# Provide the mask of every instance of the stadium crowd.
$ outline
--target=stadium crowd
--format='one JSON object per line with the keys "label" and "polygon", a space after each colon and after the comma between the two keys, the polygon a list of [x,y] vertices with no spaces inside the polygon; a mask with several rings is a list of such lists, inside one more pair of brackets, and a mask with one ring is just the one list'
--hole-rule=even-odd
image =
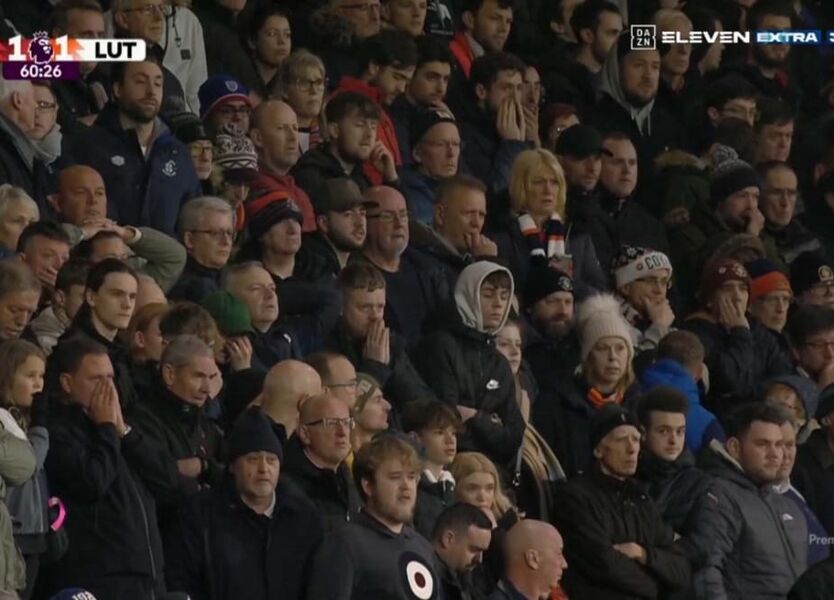
{"label": "stadium crowd", "polygon": [[[145,40],[145,61],[82,63],[79,80],[0,80],[0,600],[628,600],[829,600],[834,597],[834,221],[834,45],[661,43],[659,32],[834,30],[834,4],[828,0],[43,0],[1,0],[0,39],[24,36]],[[630,25],[656,24],[656,47],[633,47]]]}

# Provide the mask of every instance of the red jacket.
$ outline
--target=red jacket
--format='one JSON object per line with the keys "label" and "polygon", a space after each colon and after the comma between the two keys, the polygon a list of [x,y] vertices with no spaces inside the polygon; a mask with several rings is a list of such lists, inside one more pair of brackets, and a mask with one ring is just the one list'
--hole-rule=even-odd
{"label": "red jacket", "polygon": [[315,214],[312,203],[305,191],[296,185],[292,175],[281,176],[263,171],[259,171],[257,178],[250,185],[251,192],[250,197],[255,198],[267,191],[279,190],[284,191],[294,200],[301,210],[304,218],[302,226],[303,232],[311,232],[316,231],[317,227],[315,218]]}
{"label": "red jacket", "polygon": [[[381,109],[381,117],[377,131],[377,137],[392,154],[396,167],[402,166],[402,160],[399,148],[399,144],[394,123],[382,104],[381,93],[378,89],[359,79],[345,75],[340,81],[338,88],[334,91],[330,98],[344,91],[350,91],[362,94],[378,104]],[[374,185],[381,185],[383,181],[382,174],[367,161],[363,166],[363,170]]]}
{"label": "red jacket", "polygon": [[455,57],[461,69],[467,77],[469,80],[472,64],[475,60],[475,56],[466,33],[462,31],[458,31],[449,45],[450,50]]}

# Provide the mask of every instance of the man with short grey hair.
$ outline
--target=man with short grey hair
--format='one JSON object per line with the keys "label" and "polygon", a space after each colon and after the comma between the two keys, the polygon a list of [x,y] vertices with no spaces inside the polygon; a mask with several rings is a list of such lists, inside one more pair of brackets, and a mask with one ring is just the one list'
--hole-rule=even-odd
{"label": "man with short grey hair", "polygon": [[37,308],[41,293],[41,284],[29,266],[22,262],[14,259],[0,260],[0,341],[4,341],[18,338],[26,327]]}
{"label": "man with short grey hair", "polygon": [[235,235],[235,216],[230,205],[220,197],[202,196],[191,200],[185,204],[179,218],[179,228],[183,243],[188,253],[186,264],[178,282],[174,285],[169,294],[170,300],[187,300],[200,303],[210,294],[221,289],[221,272],[228,262],[231,253]]}

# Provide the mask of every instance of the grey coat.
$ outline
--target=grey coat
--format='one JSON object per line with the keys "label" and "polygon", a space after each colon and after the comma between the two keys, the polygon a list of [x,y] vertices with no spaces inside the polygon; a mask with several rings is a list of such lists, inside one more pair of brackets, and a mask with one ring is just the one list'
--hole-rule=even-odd
{"label": "grey coat", "polygon": [[34,475],[20,485],[12,486],[8,488],[6,499],[7,506],[12,519],[14,536],[46,534],[49,528],[48,509],[49,495],[44,465],[49,448],[49,434],[45,427],[37,426],[29,428],[27,435],[35,456],[37,467]]}
{"label": "grey coat", "polygon": [[771,486],[759,487],[745,475],[738,464],[726,452],[719,442],[713,441],[704,455],[704,469],[715,478],[696,504],[693,531],[684,541],[695,562],[694,591],[697,600],[747,600],[784,599],[807,565],[807,524],[803,513],[795,503],[773,491]]}

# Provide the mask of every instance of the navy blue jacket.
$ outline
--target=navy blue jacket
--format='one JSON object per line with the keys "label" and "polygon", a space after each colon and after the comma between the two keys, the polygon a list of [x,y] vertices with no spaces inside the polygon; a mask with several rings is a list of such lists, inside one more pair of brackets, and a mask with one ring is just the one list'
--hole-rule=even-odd
{"label": "navy blue jacket", "polygon": [[80,133],[70,144],[70,153],[74,161],[95,168],[104,178],[108,199],[108,217],[124,225],[151,227],[170,236],[175,236],[176,225],[180,210],[185,201],[201,194],[201,187],[187,147],[175,137],[161,121],[157,121],[155,136],[146,156],[143,156],[135,131],[122,129],[117,107],[110,103],[100,114],[92,127]]}
{"label": "navy blue jacket", "polygon": [[488,189],[488,193],[496,194],[508,188],[512,166],[516,158],[522,151],[533,148],[532,143],[524,141],[509,141],[499,138],[495,124],[495,118],[486,114],[482,111],[478,111],[471,120],[465,120],[460,123],[460,134],[463,142],[462,157],[468,167],[471,174],[486,184]]}
{"label": "navy blue jacket", "polygon": [[221,290],[221,270],[209,268],[200,264],[189,254],[184,268],[178,280],[170,290],[168,296],[170,300],[185,301],[200,303],[210,294]]}

